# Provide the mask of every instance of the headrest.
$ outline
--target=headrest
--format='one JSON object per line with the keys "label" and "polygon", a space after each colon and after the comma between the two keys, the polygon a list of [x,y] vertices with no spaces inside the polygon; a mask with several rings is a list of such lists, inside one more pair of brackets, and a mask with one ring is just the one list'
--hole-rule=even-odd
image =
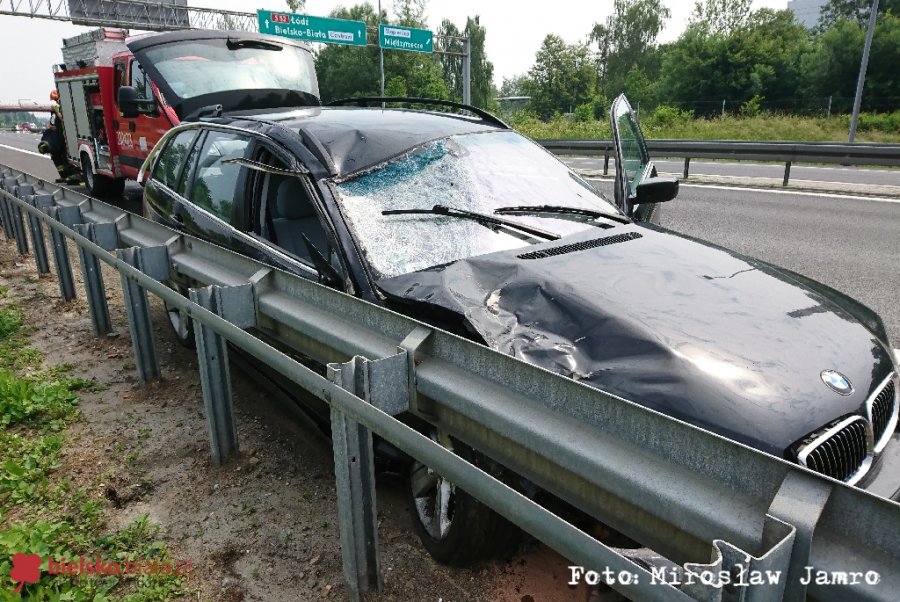
{"label": "headrest", "polygon": [[311,202],[308,199],[301,182],[295,177],[289,177],[281,182],[278,187],[276,195],[276,217],[287,219],[300,219],[315,216],[316,214]]}

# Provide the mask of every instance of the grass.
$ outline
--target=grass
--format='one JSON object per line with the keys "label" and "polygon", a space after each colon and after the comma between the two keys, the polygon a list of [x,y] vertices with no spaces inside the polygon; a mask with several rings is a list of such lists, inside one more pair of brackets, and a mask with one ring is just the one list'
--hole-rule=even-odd
{"label": "grass", "polygon": [[[43,356],[29,346],[28,328],[18,307],[7,298],[7,290],[0,289],[0,460],[0,573],[5,581],[0,586],[0,600],[54,600],[103,602],[114,599],[129,602],[166,601],[183,594],[180,576],[168,574],[98,575],[72,575],[50,574],[50,559],[72,561],[101,559],[106,563],[119,563],[123,570],[137,560],[154,559],[159,563],[172,563],[166,548],[158,539],[158,528],[150,523],[146,516],[138,517],[126,528],[113,531],[107,529],[103,506],[97,498],[75,484],[60,471],[68,426],[80,419],[77,391],[93,386],[93,382],[70,377],[71,365],[44,368]],[[41,557],[40,578],[21,577],[15,581],[24,583],[20,595],[15,593],[12,556],[20,554],[36,554]]]}
{"label": "grass", "polygon": [[[827,117],[807,117],[773,114],[761,114],[754,116],[728,115],[711,119],[694,118],[691,114],[667,107],[659,107],[652,113],[639,115],[639,119],[645,137],[659,139],[734,140],[753,140],[774,141],[778,140],[847,142],[850,122],[849,115]],[[523,114],[512,118],[511,123],[515,128],[531,138],[590,139],[610,139],[609,120],[578,122],[561,117],[546,123]],[[885,114],[861,114],[856,140],[860,142],[900,143],[900,112]]]}

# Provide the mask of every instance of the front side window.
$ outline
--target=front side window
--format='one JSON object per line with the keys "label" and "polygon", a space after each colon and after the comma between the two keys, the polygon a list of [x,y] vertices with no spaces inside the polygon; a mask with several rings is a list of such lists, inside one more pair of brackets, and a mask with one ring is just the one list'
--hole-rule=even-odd
{"label": "front side window", "polygon": [[132,61],[131,70],[131,85],[137,92],[138,99],[147,100],[152,98],[152,90],[149,83],[149,79],[140,65],[137,61]]}
{"label": "front side window", "polygon": [[178,134],[171,139],[159,156],[152,172],[152,178],[175,191],[180,169],[196,135],[197,130],[187,130]]}
{"label": "front side window", "polygon": [[628,196],[633,198],[636,194],[637,186],[643,179],[650,162],[641,132],[630,105],[622,98],[617,101],[614,109],[615,113],[617,141],[620,147],[622,166],[628,187]]}
{"label": "front side window", "polygon": [[191,202],[227,222],[231,222],[237,183],[242,168],[236,164],[226,162],[230,159],[243,158],[250,142],[248,138],[229,133],[210,130],[199,153],[198,161],[195,168],[195,176],[187,196]]}
{"label": "front side window", "polygon": [[312,59],[305,50],[290,46],[266,45],[224,45],[221,40],[197,40],[162,45],[146,50],[147,57],[178,97],[186,99],[202,95],[231,90],[289,89],[319,95],[313,74]]}
{"label": "front side window", "polygon": [[[430,208],[437,204],[453,208],[488,214],[501,207],[517,206],[562,205],[618,215],[613,205],[564,165],[533,142],[512,131],[450,136],[413,149],[390,163],[337,184],[339,205],[376,279],[400,275],[468,257],[528,245],[528,241],[508,231],[489,227],[476,221],[436,215],[382,215],[385,210]],[[582,222],[535,215],[516,215],[515,221],[564,236],[591,227]]]}

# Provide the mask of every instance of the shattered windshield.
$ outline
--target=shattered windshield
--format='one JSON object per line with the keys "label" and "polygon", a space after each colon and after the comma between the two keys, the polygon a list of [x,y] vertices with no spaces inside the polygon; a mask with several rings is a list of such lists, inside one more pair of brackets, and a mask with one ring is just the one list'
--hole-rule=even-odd
{"label": "shattered windshield", "polygon": [[[558,205],[618,214],[614,206],[568,168],[530,140],[514,132],[505,131],[453,136],[435,141],[414,149],[390,162],[337,185],[340,207],[369,265],[379,279],[404,274],[468,257],[525,246],[543,241],[471,220],[442,215],[426,214],[382,215],[382,211],[430,208],[437,204],[455,209],[490,214],[496,209],[513,205],[521,206]],[[516,215],[513,220],[564,236],[591,227],[587,224],[545,215]]]}

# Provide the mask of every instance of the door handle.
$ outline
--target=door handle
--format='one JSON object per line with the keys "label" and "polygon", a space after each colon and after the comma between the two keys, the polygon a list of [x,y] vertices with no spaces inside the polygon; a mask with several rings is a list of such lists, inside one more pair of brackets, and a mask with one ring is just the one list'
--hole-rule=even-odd
{"label": "door handle", "polygon": [[136,130],[136,126],[134,121],[129,121],[129,125],[128,127],[130,132],[134,132]]}
{"label": "door handle", "polygon": [[174,222],[177,227],[180,228],[184,227],[184,219],[182,215],[178,214],[170,214],[169,219]]}

